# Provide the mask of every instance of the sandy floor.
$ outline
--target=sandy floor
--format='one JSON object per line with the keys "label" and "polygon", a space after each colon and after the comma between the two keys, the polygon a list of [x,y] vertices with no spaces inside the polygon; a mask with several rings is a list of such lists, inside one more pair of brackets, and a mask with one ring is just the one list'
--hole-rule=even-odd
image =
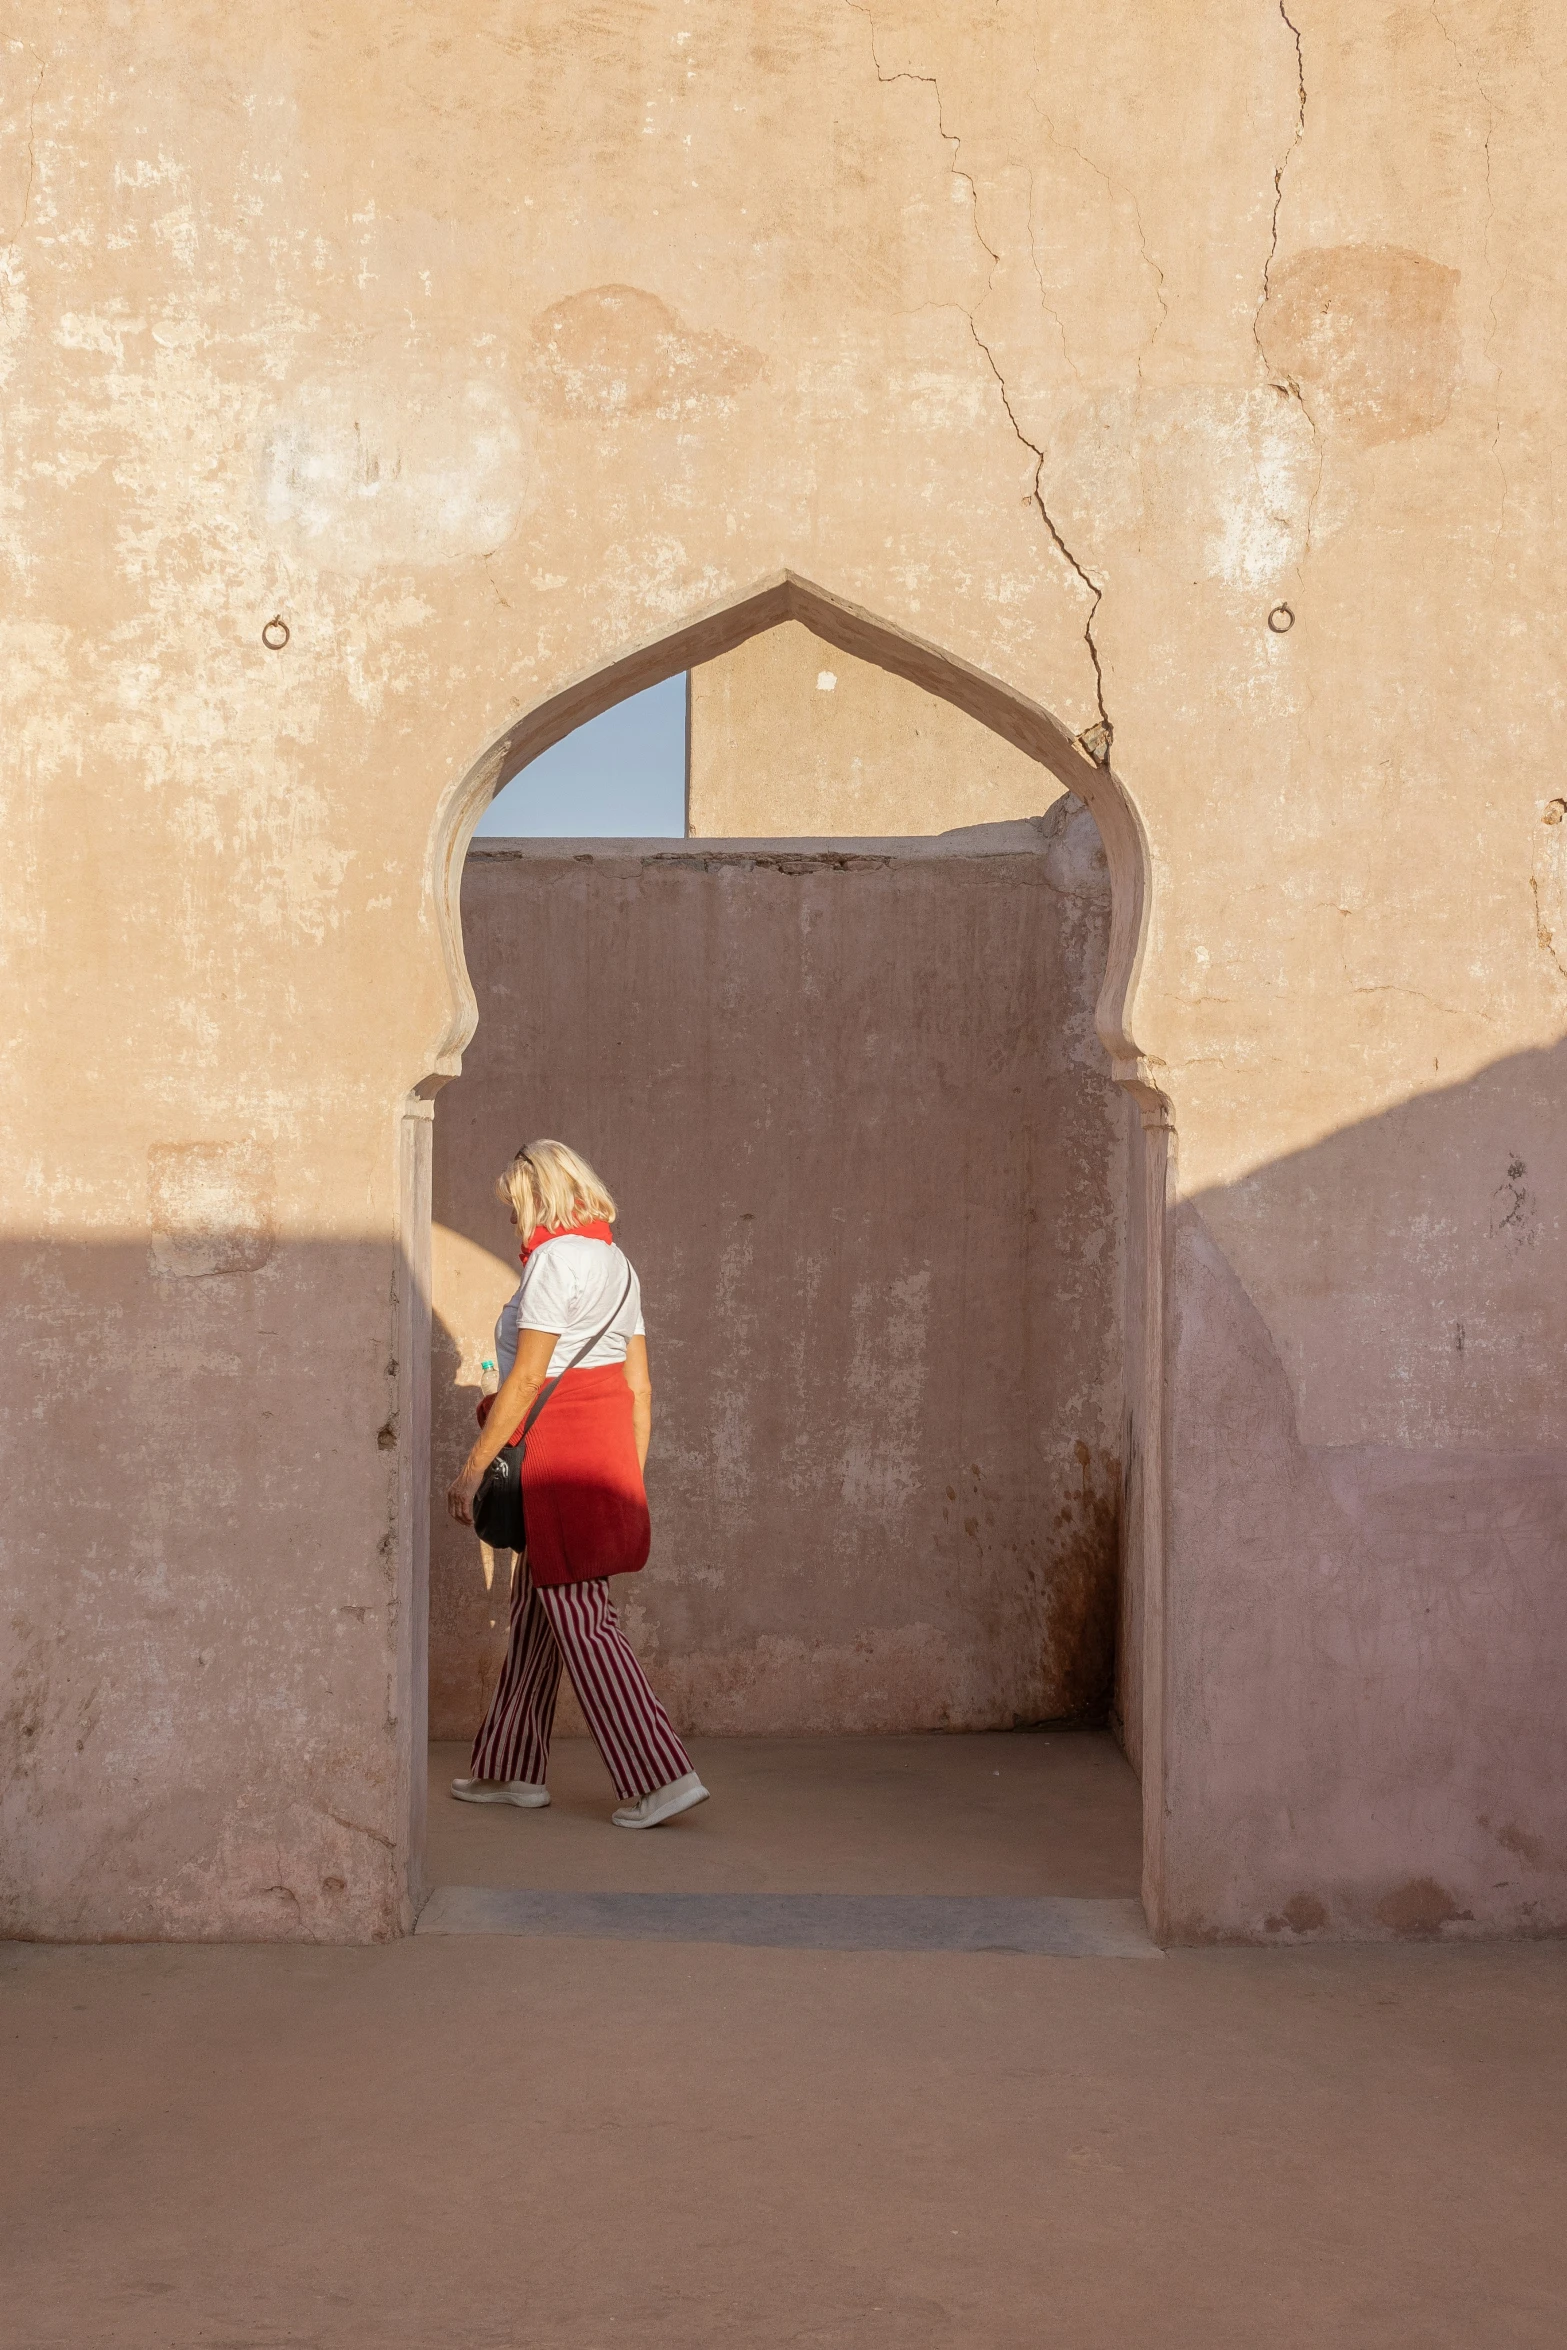
{"label": "sandy floor", "polygon": [[[1567,1951],[1553,1946],[1187,1952],[1140,1960],[739,1948],[472,1935],[368,1949],[0,1946],[0,2344],[11,2350],[806,2350],[1559,2350],[1567,2334]],[[702,1754],[722,1795],[677,1833],[639,1839],[610,1830],[588,1751],[562,1755],[558,1812],[544,1821],[443,1810],[432,1848],[447,1864],[645,1887],[650,1870],[708,1885],[839,1881],[905,1891],[1120,1888],[1130,1858],[1125,1792],[1089,1740],[1055,1763],[1019,1739],[1013,1776],[966,1739],[952,1755],[800,1755],[782,1794],[761,1745]],[[924,1770],[950,1774],[934,1809]]]}

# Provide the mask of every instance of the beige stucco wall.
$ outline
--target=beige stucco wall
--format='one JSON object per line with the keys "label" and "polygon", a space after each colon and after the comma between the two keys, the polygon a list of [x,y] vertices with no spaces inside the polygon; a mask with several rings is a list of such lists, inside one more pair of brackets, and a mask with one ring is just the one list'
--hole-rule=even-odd
{"label": "beige stucco wall", "polygon": [[[486,844],[467,860],[462,917],[481,1021],[462,1076],[439,1097],[434,1153],[436,1486],[431,1527],[431,1723],[436,1736],[473,1735],[505,1647],[507,1568],[444,1512],[444,1484],[466,1453],[496,1313],[516,1284],[515,1243],[493,1182],[525,1134],[572,1138],[615,1188],[621,1238],[642,1279],[657,1407],[648,1483],[655,1535],[649,1569],[616,1589],[630,1633],[680,1727],[720,1735],[980,1729],[1105,1716],[1111,1692],[1121,1463],[1120,1296],[1128,1101],[1111,1080],[1092,1023],[1108,928],[1107,872],[1092,818],[1067,801],[1051,818],[926,842],[629,849],[588,843]],[[975,966],[1007,974],[1003,986],[975,987]]]}
{"label": "beige stucco wall", "polygon": [[1063,788],[1038,762],[936,696],[852,654],[826,647],[802,623],[788,621],[689,673],[688,831],[704,837],[863,836],[903,835],[1023,819],[1043,813]]}
{"label": "beige stucco wall", "polygon": [[722,649],[671,635],[792,572],[880,619],[888,655],[923,639],[1080,731],[1113,721],[1112,772],[1018,718],[1108,826],[1120,924],[1106,1028],[1157,1114],[1145,1186],[1152,1280],[1134,1457],[1146,1496],[1144,1754],[1153,1914],[1178,1933],[1529,1931],[1566,1917],[1560,1191],[1567,966],[1560,741],[1564,22],[1558,10],[1335,0],[1040,11],[792,1],[763,10],[339,9],[309,22],[177,2],[154,14],[66,5],[4,52],[4,943],[7,1700],[0,1913],[14,1932],[355,1936],[405,1925],[419,1832],[408,1760],[422,1739],[421,1107],[462,1046],[470,1008],[450,914],[452,855],[506,762],[603,693]]}

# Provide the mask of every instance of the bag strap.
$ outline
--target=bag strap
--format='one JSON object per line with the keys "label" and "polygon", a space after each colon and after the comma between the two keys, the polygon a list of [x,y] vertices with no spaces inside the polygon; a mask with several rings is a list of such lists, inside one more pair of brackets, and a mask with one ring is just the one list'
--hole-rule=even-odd
{"label": "bag strap", "polygon": [[617,1319],[630,1294],[633,1273],[628,1263],[625,1281],[620,1297],[608,1318],[578,1349],[561,1373],[546,1384],[528,1412],[516,1442],[523,1444],[536,1419],[562,1378],[581,1361],[607,1333]]}

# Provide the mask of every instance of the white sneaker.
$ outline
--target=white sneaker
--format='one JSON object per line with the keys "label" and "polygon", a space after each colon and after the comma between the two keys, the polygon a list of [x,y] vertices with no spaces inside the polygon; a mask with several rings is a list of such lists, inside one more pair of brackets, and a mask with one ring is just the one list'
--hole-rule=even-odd
{"label": "white sneaker", "polygon": [[676,1817],[708,1799],[709,1793],[694,1770],[648,1794],[615,1810],[612,1816],[614,1824],[631,1829],[651,1828]]}
{"label": "white sneaker", "polygon": [[552,1801],[546,1786],[519,1780],[503,1782],[458,1778],[451,1782],[451,1794],[457,1800],[474,1803],[506,1803],[525,1808],[546,1808]]}

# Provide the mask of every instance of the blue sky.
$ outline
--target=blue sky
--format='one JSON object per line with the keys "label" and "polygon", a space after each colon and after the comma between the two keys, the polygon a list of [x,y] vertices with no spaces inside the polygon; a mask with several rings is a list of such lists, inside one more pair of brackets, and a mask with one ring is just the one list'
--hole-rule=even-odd
{"label": "blue sky", "polygon": [[526,767],[496,797],[476,828],[479,837],[683,837],[685,832],[686,680],[682,673],[632,697],[581,726]]}

